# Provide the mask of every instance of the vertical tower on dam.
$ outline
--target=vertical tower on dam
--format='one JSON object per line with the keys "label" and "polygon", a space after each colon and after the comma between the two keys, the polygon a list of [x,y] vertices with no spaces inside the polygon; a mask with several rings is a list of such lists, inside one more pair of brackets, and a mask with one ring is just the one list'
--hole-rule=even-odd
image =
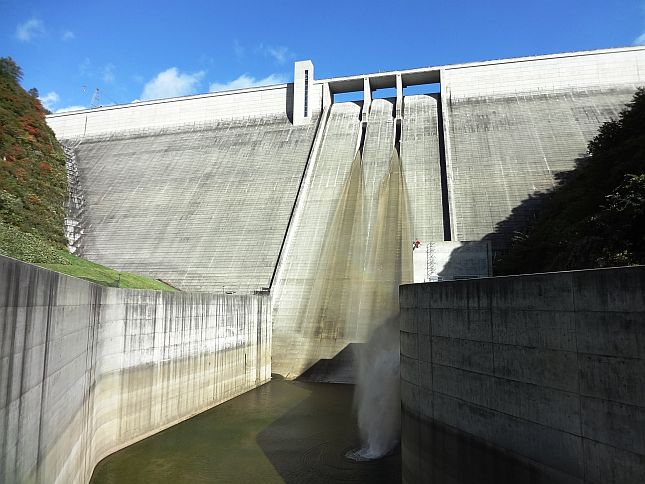
{"label": "vertical tower on dam", "polygon": [[[48,121],[67,149],[69,170],[74,176],[75,210],[69,213],[75,234],[74,249],[90,260],[163,279],[183,290],[241,292],[271,288],[273,311],[273,372],[294,378],[321,359],[331,359],[351,343],[364,341],[370,329],[397,309],[397,284],[411,280],[412,241],[432,242],[489,240],[495,253],[504,251],[514,231],[522,227],[537,209],[536,194],[553,188],[560,174],[573,168],[600,124],[617,115],[639,86],[645,85],[645,47],[631,47],[442,66],[316,80],[312,61],[296,62],[293,83],[49,115]],[[334,102],[337,93],[358,92],[358,102]]]}

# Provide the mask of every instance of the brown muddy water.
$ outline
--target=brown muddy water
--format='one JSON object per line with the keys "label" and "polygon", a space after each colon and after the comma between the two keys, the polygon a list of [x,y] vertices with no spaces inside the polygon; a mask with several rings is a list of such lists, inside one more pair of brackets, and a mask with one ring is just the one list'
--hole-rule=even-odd
{"label": "brown muddy water", "polygon": [[350,385],[297,382],[275,380],[271,382],[113,454],[97,464],[90,484],[174,483],[286,483],[290,484],[311,483],[401,483],[401,462],[399,451],[378,461],[360,462],[347,459],[344,454],[359,446],[358,431],[352,405],[354,386]]}

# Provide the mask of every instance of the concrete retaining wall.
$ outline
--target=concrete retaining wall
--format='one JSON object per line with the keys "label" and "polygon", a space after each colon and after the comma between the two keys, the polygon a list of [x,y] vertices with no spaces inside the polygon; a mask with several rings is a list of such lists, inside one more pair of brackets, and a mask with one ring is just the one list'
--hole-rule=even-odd
{"label": "concrete retaining wall", "polygon": [[[402,443],[404,482],[451,482],[476,476],[479,482],[538,482],[645,483],[645,266],[626,268],[581,271],[402,286],[400,290],[401,314],[401,364],[403,419]],[[496,465],[496,459],[504,460],[504,465]]]}
{"label": "concrete retaining wall", "polygon": [[253,388],[269,380],[271,332],[270,300],[267,295],[220,295],[200,293],[167,293],[102,287],[0,256],[0,483],[22,482],[65,483],[87,482],[98,460],[118,449]]}

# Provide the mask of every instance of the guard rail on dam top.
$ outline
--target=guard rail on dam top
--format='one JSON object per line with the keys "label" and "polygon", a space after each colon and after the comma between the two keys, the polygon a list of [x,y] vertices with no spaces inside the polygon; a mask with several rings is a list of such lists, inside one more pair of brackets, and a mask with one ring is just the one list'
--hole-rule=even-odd
{"label": "guard rail on dam top", "polygon": [[270,379],[271,314],[268,294],[240,295],[158,292],[104,287],[0,256],[0,483],[87,483],[96,464],[112,452],[258,386]]}
{"label": "guard rail on dam top", "polygon": [[[311,61],[295,62],[294,83],[48,115],[48,122],[65,145],[72,189],[68,223],[78,255],[118,269],[158,277],[185,291],[251,292],[271,288],[273,320],[274,372],[293,378],[321,359],[332,359],[349,344],[363,341],[370,327],[388,312],[374,302],[385,296],[396,303],[398,281],[406,281],[411,242],[490,241],[493,254],[505,251],[509,239],[537,210],[536,194],[553,188],[560,173],[573,169],[601,124],[617,116],[645,80],[645,47],[631,47],[432,67],[318,80]],[[406,86],[438,82],[438,91],[428,95],[406,95]],[[361,102],[334,102],[335,94],[356,90],[363,93]],[[386,267],[358,290],[349,282]],[[396,97],[381,100],[378,90],[395,87]],[[359,311],[360,325],[351,315]]]}
{"label": "guard rail on dam top", "polygon": [[448,482],[637,484],[645,482],[645,266],[640,266],[407,285],[400,287],[401,327],[402,462],[403,483]]}

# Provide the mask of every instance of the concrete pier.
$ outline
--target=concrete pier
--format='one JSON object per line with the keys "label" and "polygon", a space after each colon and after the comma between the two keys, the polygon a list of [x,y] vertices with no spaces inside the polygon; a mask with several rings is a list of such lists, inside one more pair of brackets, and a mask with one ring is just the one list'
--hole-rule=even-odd
{"label": "concrete pier", "polygon": [[0,483],[83,483],[88,481],[95,465],[108,454],[262,384],[270,379],[271,312],[268,294],[245,295],[168,293],[103,287],[0,256]]}

